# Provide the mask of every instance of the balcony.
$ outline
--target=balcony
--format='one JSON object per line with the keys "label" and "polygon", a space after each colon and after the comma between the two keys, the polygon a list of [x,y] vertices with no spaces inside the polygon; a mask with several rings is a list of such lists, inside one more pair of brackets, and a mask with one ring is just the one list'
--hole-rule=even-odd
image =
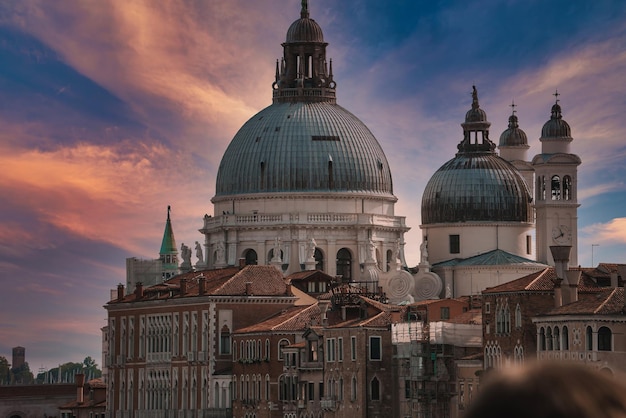
{"label": "balcony", "polygon": [[327,399],[323,399],[320,401],[320,405],[323,410],[335,410],[337,405],[337,401],[335,399],[329,398],[325,398]]}
{"label": "balcony", "polygon": [[375,225],[393,228],[406,228],[404,217],[385,215],[344,213],[312,213],[266,214],[257,213],[255,214],[230,214],[218,215],[214,217],[205,218],[203,232],[209,231],[226,227],[243,227],[253,225],[281,225],[285,226],[300,225],[313,225],[317,224],[332,225],[359,225],[366,226]]}

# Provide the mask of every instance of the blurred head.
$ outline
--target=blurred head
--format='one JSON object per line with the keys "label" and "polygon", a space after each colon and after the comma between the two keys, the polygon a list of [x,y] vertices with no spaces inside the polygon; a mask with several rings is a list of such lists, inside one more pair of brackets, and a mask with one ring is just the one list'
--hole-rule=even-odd
{"label": "blurred head", "polygon": [[538,363],[525,367],[491,372],[486,376],[479,393],[463,418],[626,418],[626,389],[611,377],[581,365],[554,363]]}

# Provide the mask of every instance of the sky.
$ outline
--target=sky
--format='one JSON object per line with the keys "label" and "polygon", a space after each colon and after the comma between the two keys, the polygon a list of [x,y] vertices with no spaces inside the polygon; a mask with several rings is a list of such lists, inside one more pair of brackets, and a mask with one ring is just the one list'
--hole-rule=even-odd
{"label": "sky", "polygon": [[[5,0],[0,3],[0,278],[0,354],[11,360],[11,347],[26,346],[26,359],[34,372],[91,356],[101,365],[101,329],[105,324],[105,305],[117,284],[125,282],[125,258],[157,258],[169,204],[177,242],[190,244],[202,238],[199,232],[204,214],[211,214],[218,165],[225,148],[244,122],[270,104],[276,59],[280,58],[288,26],[300,16],[299,0],[57,0]],[[419,263],[421,195],[430,176],[456,153],[466,110],[470,110],[472,84],[477,86],[481,106],[487,113],[494,142],[507,127],[512,100],[530,145],[529,158],[540,152],[540,128],[548,120],[557,89],[564,116],[573,131],[572,151],[583,159],[579,171],[579,261],[584,267],[601,262],[626,263],[626,35],[626,3],[622,0],[473,0],[308,0],[311,15],[323,29],[336,80],[338,103],[359,117],[380,141],[392,169],[397,216],[407,216],[406,255],[409,266]]]}

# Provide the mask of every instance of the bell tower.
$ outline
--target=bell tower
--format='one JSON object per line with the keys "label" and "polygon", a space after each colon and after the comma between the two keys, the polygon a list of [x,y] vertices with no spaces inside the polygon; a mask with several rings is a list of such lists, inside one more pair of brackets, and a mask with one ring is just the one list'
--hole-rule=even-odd
{"label": "bell tower", "polygon": [[532,163],[535,170],[535,200],[537,247],[537,261],[552,265],[556,265],[549,246],[571,246],[570,265],[578,266],[577,227],[577,209],[580,205],[577,200],[577,169],[581,162],[580,156],[571,153],[570,146],[573,140],[570,127],[562,117],[562,112],[558,97],[559,93],[555,92],[556,101],[551,110],[551,118],[543,126],[540,140],[542,147],[541,153],[534,157]]}

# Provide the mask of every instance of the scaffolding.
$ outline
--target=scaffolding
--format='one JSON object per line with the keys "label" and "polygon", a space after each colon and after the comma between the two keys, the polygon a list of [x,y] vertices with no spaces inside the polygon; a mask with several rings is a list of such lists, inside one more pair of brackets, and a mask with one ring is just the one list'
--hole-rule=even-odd
{"label": "scaffolding", "polygon": [[450,418],[450,398],[455,395],[455,386],[450,384],[451,379],[450,372],[453,351],[448,349],[444,343],[432,338],[431,326],[428,322],[425,311],[408,311],[408,321],[392,325],[392,342],[394,346],[394,355],[395,375],[399,390],[398,394],[399,398],[397,416],[417,418]]}

